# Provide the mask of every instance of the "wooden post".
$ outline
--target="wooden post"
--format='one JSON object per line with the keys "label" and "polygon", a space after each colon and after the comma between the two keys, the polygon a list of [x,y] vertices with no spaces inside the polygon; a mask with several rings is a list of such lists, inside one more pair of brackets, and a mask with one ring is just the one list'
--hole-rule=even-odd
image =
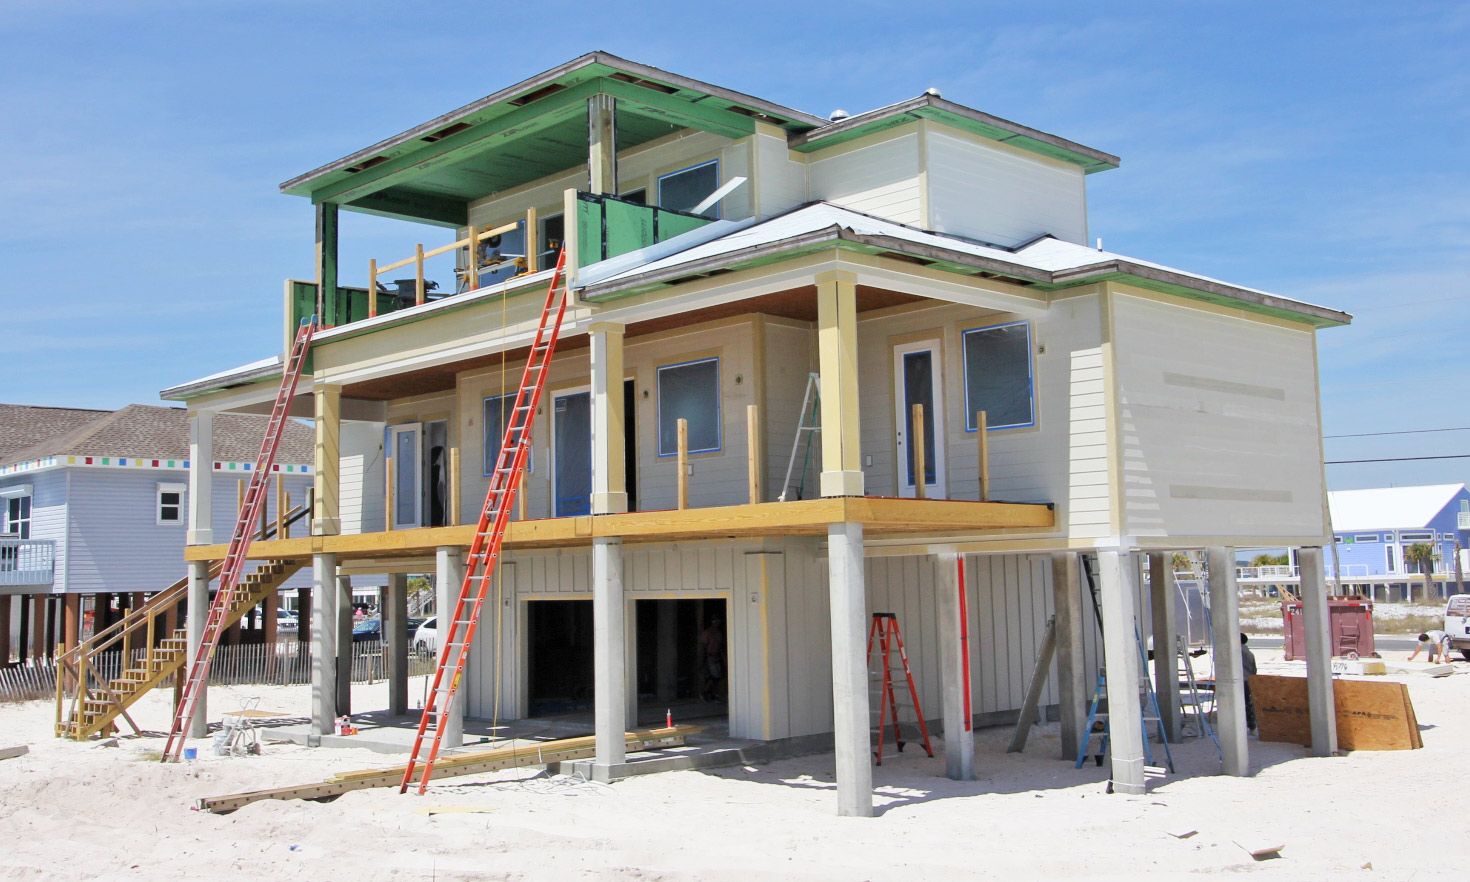
{"label": "wooden post", "polygon": [[[264,539],[268,531],[268,505],[263,504],[260,506],[257,539]],[[268,493],[268,484],[266,492]]]}
{"label": "wooden post", "polygon": [[263,618],[262,622],[263,642],[269,646],[274,644],[277,640],[278,611],[280,603],[278,590],[272,590],[263,600]]}
{"label": "wooden post", "polygon": [[527,496],[525,488],[525,473],[524,469],[518,479],[517,490],[517,520],[526,521],[528,509]]}
{"label": "wooden post", "polygon": [[284,538],[284,527],[286,519],[287,503],[284,474],[277,472],[275,484],[276,507],[275,520],[275,539],[279,540]]}
{"label": "wooden post", "polygon": [[460,477],[459,448],[452,445],[449,449],[449,510],[447,519],[447,525],[452,526],[458,525],[459,521],[460,497]]}
{"label": "wooden post", "polygon": [[911,428],[909,435],[910,444],[913,451],[915,499],[926,499],[926,444],[924,418],[924,409],[922,404],[917,403],[912,406]]}
{"label": "wooden post", "polygon": [[377,262],[374,257],[370,262],[368,286],[368,318],[376,317],[377,313],[377,279],[378,273]]}
{"label": "wooden post", "polygon": [[11,657],[10,631],[12,602],[11,596],[5,595],[0,595],[0,669],[9,665]]}
{"label": "wooden post", "polygon": [[466,269],[467,291],[475,290],[478,286],[478,231],[476,226],[472,224],[468,226],[468,260]]}
{"label": "wooden post", "polygon": [[[79,642],[81,614],[81,595],[70,593],[64,596],[64,612],[65,618],[63,632],[63,642],[65,649],[69,651],[77,646]],[[8,641],[8,598],[0,599],[0,606],[3,606],[6,614],[0,624],[0,629],[3,629],[4,639]],[[0,657],[0,665],[4,665],[5,658]]]}
{"label": "wooden post", "polygon": [[[282,520],[281,530],[278,532],[277,539],[283,539],[290,538],[291,525],[288,518]],[[289,491],[284,493],[283,502],[277,504],[283,504],[288,515],[292,510],[292,499]]]}
{"label": "wooden post", "polygon": [[677,426],[677,509],[682,510],[686,509],[688,504],[687,486],[688,466],[687,419],[678,418]]}
{"label": "wooden post", "polygon": [[979,409],[976,413],[976,420],[978,443],[978,465],[979,501],[988,501],[989,497],[988,431],[987,411]]}
{"label": "wooden post", "polygon": [[540,248],[537,210],[532,207],[527,209],[525,238],[526,246],[526,273],[534,273],[538,271],[539,255]]}
{"label": "wooden post", "polygon": [[393,489],[394,459],[385,457],[385,519],[384,532],[393,531]]}
{"label": "wooden post", "polygon": [[30,651],[30,642],[29,638],[31,617],[30,612],[32,599],[32,595],[22,594],[17,597],[18,630],[16,650],[17,662],[24,663]]}
{"label": "wooden post", "polygon": [[243,510],[245,493],[245,481],[242,479],[237,479],[237,496],[236,511],[239,512]]}
{"label": "wooden post", "polygon": [[747,451],[748,495],[749,503],[754,504],[762,501],[760,474],[760,434],[758,405],[747,405]]}
{"label": "wooden post", "polygon": [[32,635],[31,657],[39,662],[44,657],[47,650],[45,635],[46,603],[47,598],[43,595],[36,595],[33,600],[32,607]]}
{"label": "wooden post", "polygon": [[425,259],[423,243],[417,243],[415,247],[415,299],[416,305],[423,305],[426,300],[426,289],[424,263]]}

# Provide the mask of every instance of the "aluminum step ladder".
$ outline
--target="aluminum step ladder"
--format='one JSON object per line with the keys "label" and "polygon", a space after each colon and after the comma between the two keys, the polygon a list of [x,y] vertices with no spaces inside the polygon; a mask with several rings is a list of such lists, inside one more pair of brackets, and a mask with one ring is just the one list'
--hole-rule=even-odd
{"label": "aluminum step ladder", "polygon": [[[809,372],[787,470],[778,501],[787,501],[789,497],[802,500],[807,472],[810,465],[816,435],[821,431],[819,410],[820,406],[820,374]],[[800,473],[796,474],[797,482],[793,489],[792,481],[798,455],[803,459]],[[804,440],[806,444],[805,452],[800,451]]]}

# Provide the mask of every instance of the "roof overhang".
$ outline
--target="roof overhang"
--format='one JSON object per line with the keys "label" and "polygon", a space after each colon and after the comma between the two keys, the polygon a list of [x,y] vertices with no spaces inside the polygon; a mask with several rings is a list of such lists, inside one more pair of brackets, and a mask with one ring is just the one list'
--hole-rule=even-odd
{"label": "roof overhang", "polygon": [[924,119],[933,120],[982,137],[1078,166],[1087,174],[1117,168],[1121,162],[1117,156],[926,93],[909,100],[846,118],[789,138],[791,148],[799,152],[810,153],[880,131]]}

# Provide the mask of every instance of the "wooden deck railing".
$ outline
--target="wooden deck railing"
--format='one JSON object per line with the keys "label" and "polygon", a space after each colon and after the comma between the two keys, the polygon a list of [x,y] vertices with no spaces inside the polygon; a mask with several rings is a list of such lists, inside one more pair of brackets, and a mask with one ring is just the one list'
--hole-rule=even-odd
{"label": "wooden deck railing", "polygon": [[[425,277],[425,260],[461,249],[467,250],[464,266],[467,291],[478,289],[480,271],[484,268],[496,268],[502,263],[514,261],[518,269],[517,275],[532,273],[538,270],[537,259],[539,250],[536,209],[530,207],[525,214],[525,255],[507,258],[495,264],[483,267],[478,257],[478,245],[487,239],[516,231],[523,221],[517,221],[497,227],[483,230],[472,224],[468,227],[466,236],[443,246],[426,250],[422,243],[416,244],[414,256],[381,265],[374,259],[370,260],[368,291],[377,291],[380,274],[413,265],[415,271],[415,305],[422,305],[427,300],[427,289]],[[376,297],[369,297],[369,318],[377,315]]]}

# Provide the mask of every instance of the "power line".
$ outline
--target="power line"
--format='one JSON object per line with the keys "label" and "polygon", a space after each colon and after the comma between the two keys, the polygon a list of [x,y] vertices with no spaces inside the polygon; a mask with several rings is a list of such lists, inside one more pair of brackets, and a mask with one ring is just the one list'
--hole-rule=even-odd
{"label": "power line", "polygon": [[1325,465],[1346,464],[1375,463],[1417,461],[1459,459],[1470,459],[1470,454],[1460,454],[1458,455],[1445,455],[1365,459],[1326,461]]}
{"label": "power line", "polygon": [[1375,432],[1329,435],[1323,435],[1324,439],[1335,439],[1369,437],[1401,435],[1448,432],[1461,431],[1470,431],[1470,427],[1450,427],[1442,428]]}

